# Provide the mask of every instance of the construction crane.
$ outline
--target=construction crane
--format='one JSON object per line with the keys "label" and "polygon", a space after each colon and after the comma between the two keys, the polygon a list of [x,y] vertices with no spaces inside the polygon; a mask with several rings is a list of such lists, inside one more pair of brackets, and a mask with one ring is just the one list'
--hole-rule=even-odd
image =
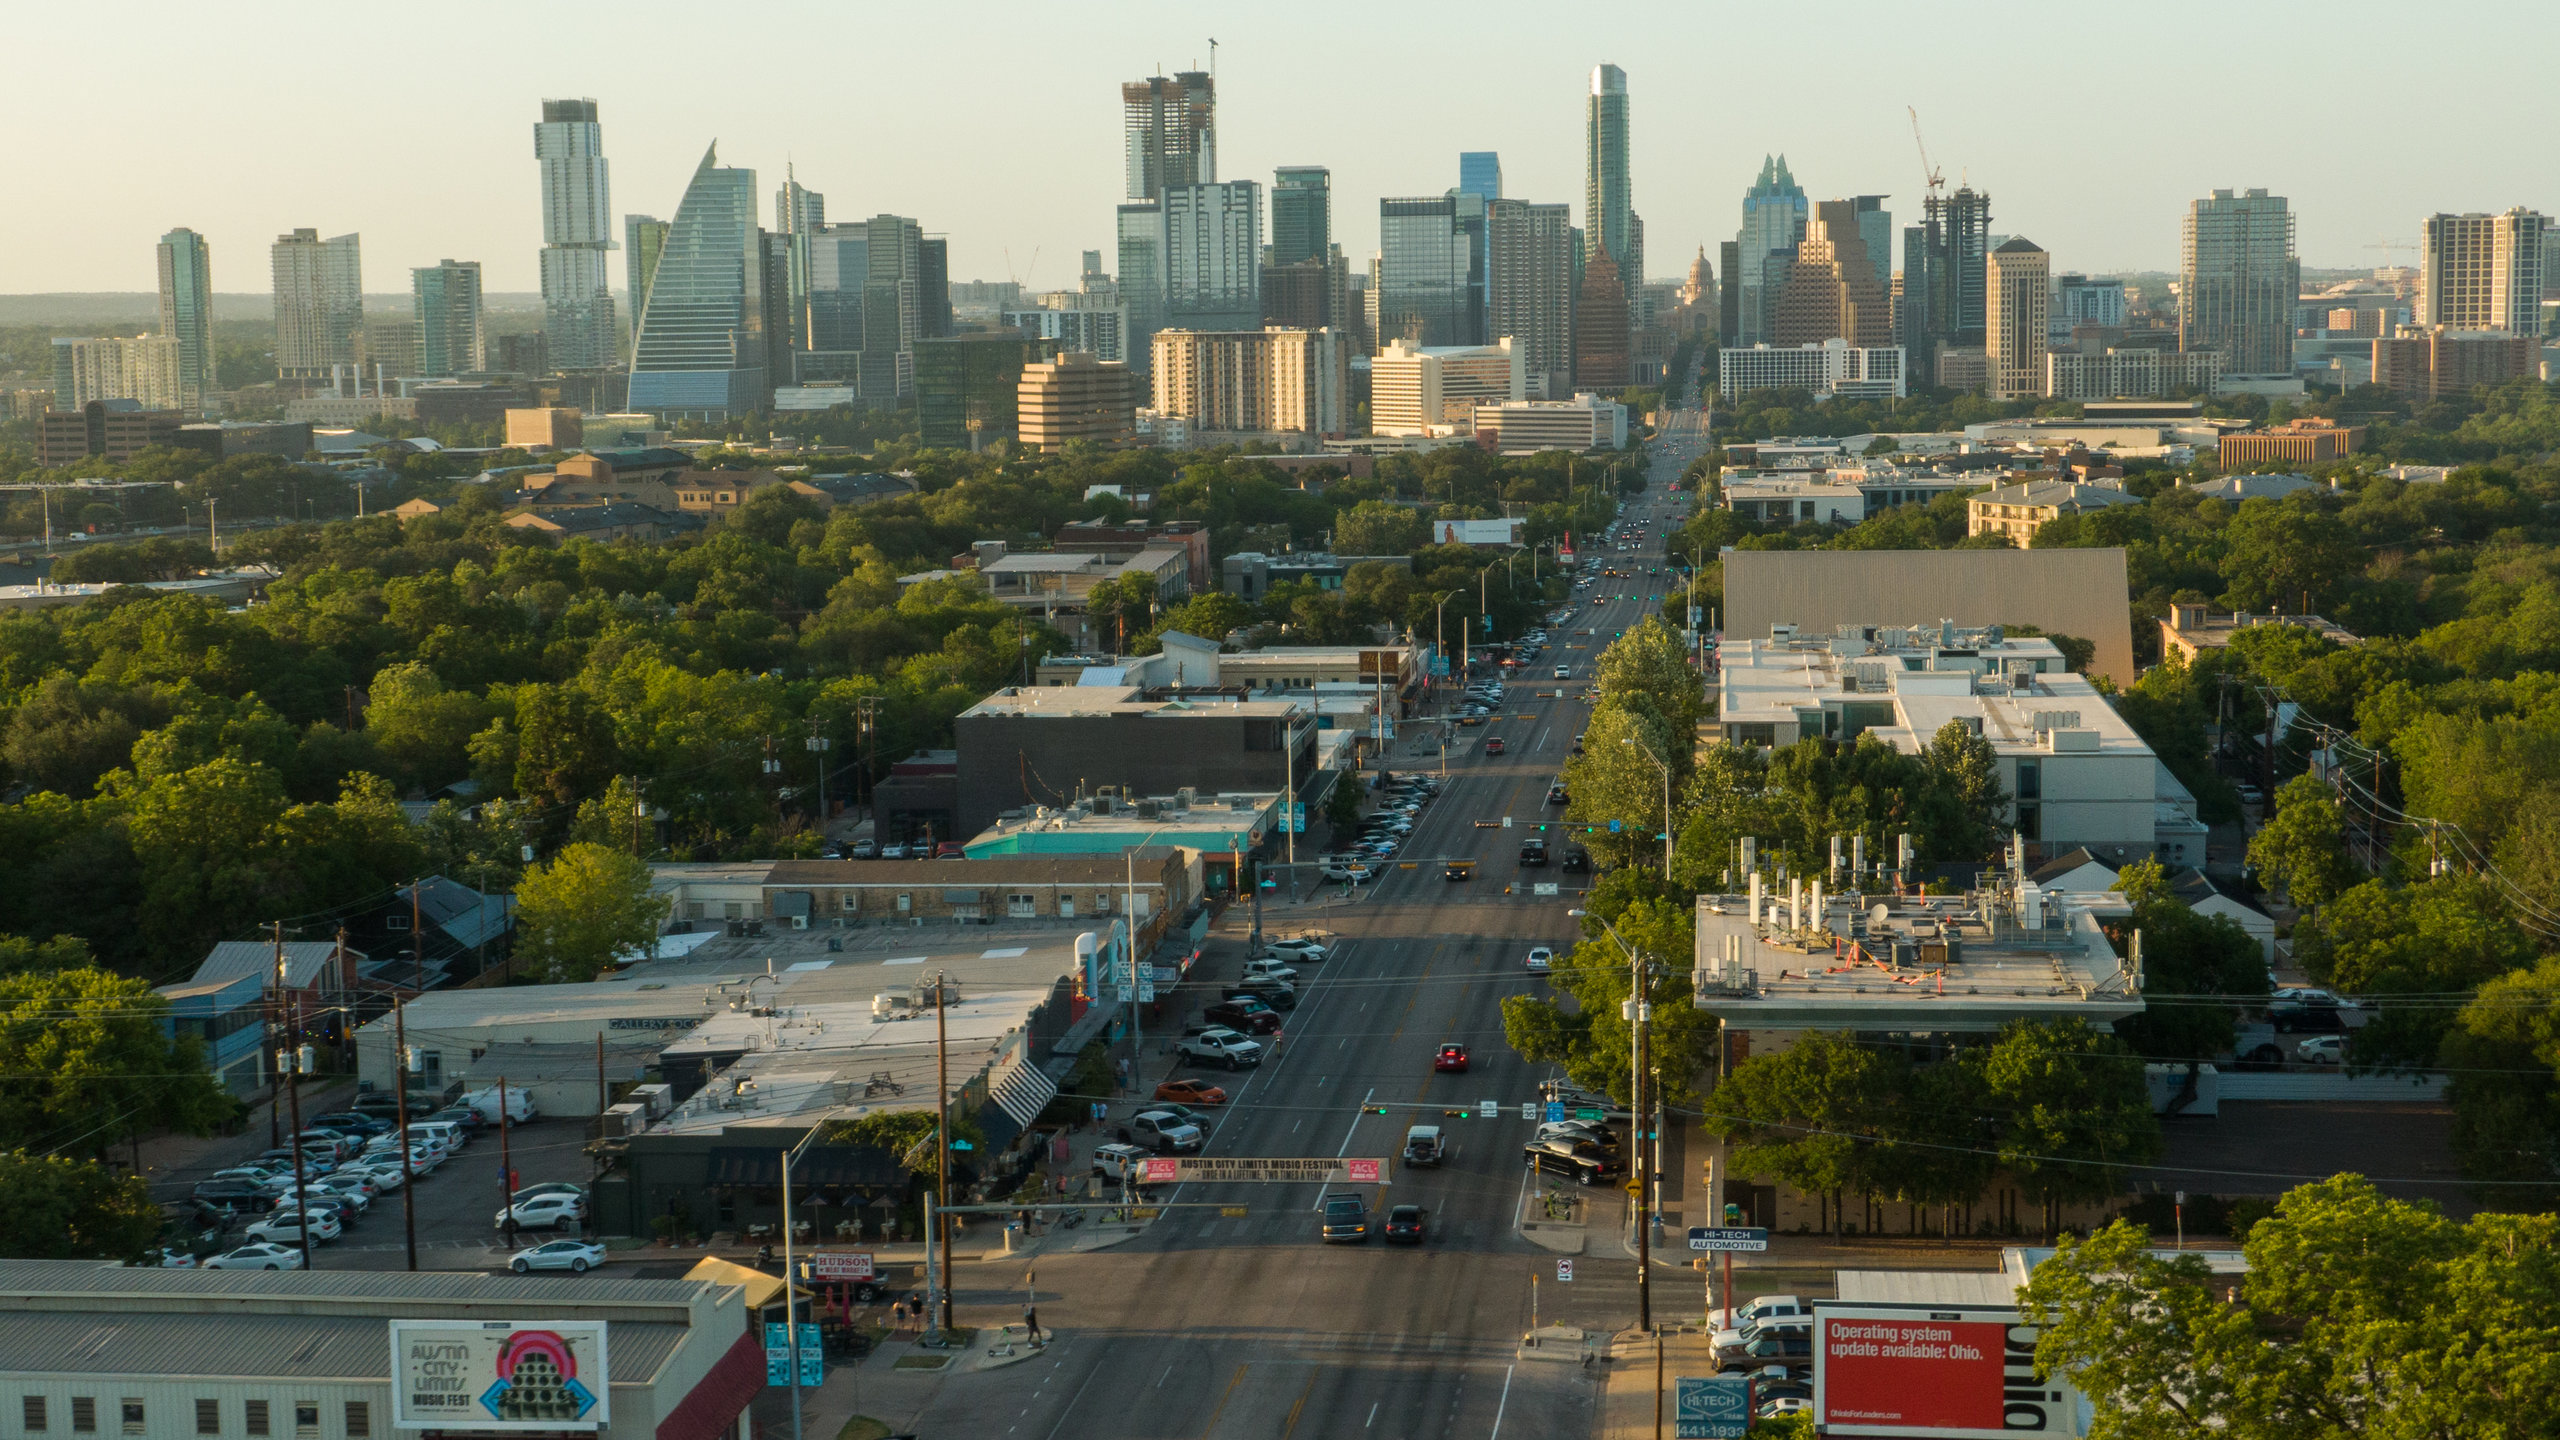
{"label": "construction crane", "polygon": [[1923,169],[1927,195],[1933,199],[1943,187],[1943,172],[1931,163],[1922,134],[1915,106],[1906,106]]}
{"label": "construction crane", "polygon": [[2402,251],[2416,252],[2418,247],[2386,239],[2384,241],[2368,245],[2362,248],[2378,250],[2384,252],[2385,266],[2390,266],[2392,262],[2392,254]]}

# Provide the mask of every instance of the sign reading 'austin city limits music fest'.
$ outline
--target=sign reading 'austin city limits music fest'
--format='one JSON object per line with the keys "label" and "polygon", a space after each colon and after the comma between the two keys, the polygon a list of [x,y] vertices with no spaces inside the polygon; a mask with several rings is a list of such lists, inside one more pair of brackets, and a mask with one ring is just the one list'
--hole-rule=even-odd
{"label": "sign reading 'austin city limits music fest'", "polygon": [[1381,1159],[1307,1158],[1178,1157],[1144,1159],[1139,1179],[1146,1184],[1223,1181],[1250,1182],[1339,1182],[1359,1184],[1384,1183],[1387,1163]]}
{"label": "sign reading 'austin city limits music fest'", "polygon": [[449,1321],[393,1320],[388,1322],[393,1366],[393,1424],[396,1428],[459,1431],[599,1430],[610,1420],[605,1321]]}
{"label": "sign reading 'austin city limits music fest'", "polygon": [[2005,1307],[1817,1303],[1815,1307],[1815,1382],[1821,1430],[1830,1435],[1926,1436],[1933,1440],[2005,1440],[2009,1437],[2077,1435],[2081,1399],[2059,1376],[2039,1381],[2034,1370],[2037,1329],[2019,1323],[2019,1311]]}

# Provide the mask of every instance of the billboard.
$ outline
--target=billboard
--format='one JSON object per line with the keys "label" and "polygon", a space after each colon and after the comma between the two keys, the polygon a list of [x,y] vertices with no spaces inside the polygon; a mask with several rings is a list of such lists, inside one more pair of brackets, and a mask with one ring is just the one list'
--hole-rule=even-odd
{"label": "billboard", "polygon": [[451,1321],[393,1320],[388,1322],[393,1369],[392,1423],[396,1428],[483,1431],[600,1430],[610,1419],[605,1321]]}
{"label": "billboard", "polygon": [[1814,1354],[1818,1429],[1830,1435],[1926,1436],[1936,1440],[2002,1440],[2006,1437],[2077,1435],[2080,1399],[2059,1377],[2040,1383],[2033,1368],[2037,1329],[2022,1324],[2014,1307],[1817,1303]]}
{"label": "billboard", "polygon": [[1475,546],[1499,546],[1516,544],[1525,519],[1518,517],[1497,519],[1473,520],[1434,520],[1432,540],[1436,544],[1465,544]]}

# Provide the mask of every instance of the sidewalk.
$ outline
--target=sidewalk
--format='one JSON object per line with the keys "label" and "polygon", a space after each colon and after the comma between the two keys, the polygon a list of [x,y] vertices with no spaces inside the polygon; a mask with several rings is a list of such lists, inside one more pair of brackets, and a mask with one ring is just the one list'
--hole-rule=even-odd
{"label": "sidewalk", "polygon": [[1675,1380],[1683,1376],[1695,1377],[1714,1374],[1710,1337],[1702,1333],[1662,1333],[1661,1383],[1657,1390],[1654,1337],[1628,1330],[1613,1338],[1607,1348],[1600,1409],[1599,1440],[1653,1440],[1656,1396],[1660,1397],[1664,1436],[1673,1433]]}

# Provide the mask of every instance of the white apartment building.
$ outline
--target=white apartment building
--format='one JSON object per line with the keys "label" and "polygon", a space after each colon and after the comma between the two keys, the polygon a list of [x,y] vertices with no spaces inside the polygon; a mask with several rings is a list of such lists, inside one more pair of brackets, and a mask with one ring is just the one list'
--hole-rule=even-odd
{"label": "white apartment building", "polygon": [[1858,347],[1835,337],[1820,343],[1785,349],[1759,344],[1746,348],[1722,348],[1718,353],[1718,392],[1728,400],[1758,390],[1811,389],[1818,401],[1838,397],[1865,399],[1900,399],[1907,395],[1903,347]]}
{"label": "white apartment building", "polygon": [[2540,334],[2546,218],[2520,207],[2501,214],[2433,214],[2422,225],[2418,326],[2458,331],[2498,331],[2528,335]]}
{"label": "white apartment building", "polygon": [[1155,333],[1152,350],[1153,421],[1179,420],[1192,432],[1319,435],[1340,433],[1346,426],[1347,362],[1339,331],[1273,326],[1259,330],[1213,331],[1165,330]]}
{"label": "white apartment building", "polygon": [[1767,638],[1727,639],[1719,645],[1719,738],[1738,745],[1783,746],[1814,735],[1848,744],[1867,734],[1907,754],[1917,754],[1952,720],[1991,742],[2003,788],[2013,797],[2009,822],[2019,834],[2048,848],[2084,846],[2100,857],[2118,861],[2152,854],[2166,843],[2195,854],[2193,799],[2087,679],[2067,671],[2061,652],[2047,638],[2007,637],[1998,626],[1963,630],[1945,623],[1916,626],[1844,625],[1827,634],[1777,624]]}
{"label": "white apartment building", "polygon": [[1425,435],[1473,429],[1476,408],[1526,400],[1525,355],[1507,335],[1489,346],[1419,347],[1393,340],[1371,360],[1371,430],[1380,435]]}
{"label": "white apartment building", "polygon": [[92,400],[133,399],[147,410],[178,410],[185,404],[182,342],[172,335],[141,335],[128,338],[91,338],[55,337],[52,342],[54,377],[53,409],[75,411]]}
{"label": "white apartment building", "polygon": [[2223,372],[2223,357],[2219,351],[2168,351],[2110,348],[2095,354],[2059,349],[2046,355],[2044,393],[2052,398],[2086,402],[2118,398],[2153,398],[2170,396],[2183,391],[2211,393]]}

